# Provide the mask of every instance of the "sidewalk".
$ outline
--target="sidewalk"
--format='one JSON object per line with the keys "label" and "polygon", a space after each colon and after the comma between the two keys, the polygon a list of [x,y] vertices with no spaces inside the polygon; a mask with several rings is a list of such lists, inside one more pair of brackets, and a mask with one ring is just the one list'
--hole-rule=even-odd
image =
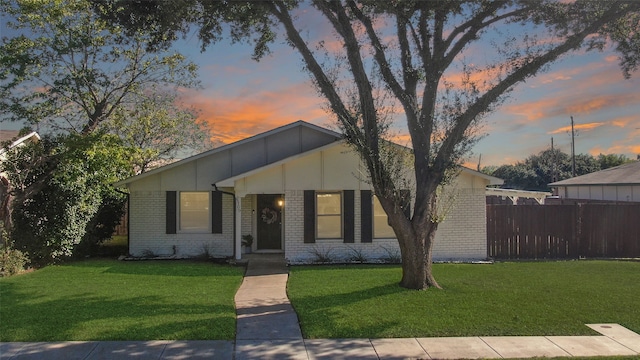
{"label": "sidewalk", "polygon": [[494,337],[420,338],[394,339],[303,339],[297,317],[286,295],[288,271],[282,255],[261,255],[251,257],[243,282],[235,297],[237,316],[236,341],[141,341],[25,343],[0,343],[0,359],[80,359],[84,360],[111,359],[303,359],[434,359],[517,358],[570,356],[640,356],[640,335],[617,324],[594,324],[586,325],[602,335],[596,336],[516,336]]}

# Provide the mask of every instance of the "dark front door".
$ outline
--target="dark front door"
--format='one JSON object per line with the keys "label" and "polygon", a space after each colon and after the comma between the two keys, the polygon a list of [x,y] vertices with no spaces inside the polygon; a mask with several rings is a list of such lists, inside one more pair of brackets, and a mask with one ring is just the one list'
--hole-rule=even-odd
{"label": "dark front door", "polygon": [[281,249],[282,237],[282,207],[284,203],[284,199],[282,195],[264,194],[258,194],[257,197],[257,249]]}

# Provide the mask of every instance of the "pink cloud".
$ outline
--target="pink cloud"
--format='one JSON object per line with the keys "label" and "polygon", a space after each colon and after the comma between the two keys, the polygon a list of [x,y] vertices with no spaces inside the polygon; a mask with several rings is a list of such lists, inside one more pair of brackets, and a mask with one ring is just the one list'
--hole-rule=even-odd
{"label": "pink cloud", "polygon": [[583,95],[571,93],[553,97],[548,97],[534,101],[504,106],[503,111],[512,114],[522,116],[528,121],[535,121],[550,117],[565,115],[580,114],[589,114],[612,108],[618,108],[635,105],[640,102],[640,93],[631,93],[596,95],[586,98]]}
{"label": "pink cloud", "polygon": [[274,92],[270,91],[252,92],[245,88],[245,95],[227,96],[220,94],[204,94],[193,91],[184,94],[183,102],[200,110],[200,118],[209,123],[212,130],[212,140],[219,143],[230,143],[282,125],[302,119],[307,121],[318,122],[327,119],[326,114],[320,105],[320,99],[313,93],[308,84],[297,84]]}
{"label": "pink cloud", "polygon": [[[575,124],[574,127],[575,130],[582,130],[587,131],[592,130],[598,127],[602,126],[606,124],[605,122],[592,122],[594,123]],[[570,125],[562,127],[558,128],[547,133],[549,134],[553,134],[564,133],[572,130]]]}

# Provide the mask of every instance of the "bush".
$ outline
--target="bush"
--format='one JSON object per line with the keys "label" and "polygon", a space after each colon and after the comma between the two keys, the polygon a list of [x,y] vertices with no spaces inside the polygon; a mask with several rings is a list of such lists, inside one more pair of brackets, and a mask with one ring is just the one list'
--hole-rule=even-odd
{"label": "bush", "polygon": [[330,248],[319,248],[315,246],[314,247],[309,250],[309,251],[312,256],[312,262],[316,263],[320,263],[324,264],[333,262],[334,260],[333,253],[333,249],[329,247]]}
{"label": "bush", "polygon": [[22,147],[9,155],[8,161],[15,165],[14,171],[9,172],[10,181],[18,185],[12,204],[13,227],[11,236],[15,248],[26,253],[33,265],[42,266],[62,261],[73,256],[87,256],[97,251],[99,244],[111,235],[124,210],[125,195],[114,190],[110,184],[129,175],[131,166],[127,159],[127,152],[116,137],[102,134],[83,136],[73,135],[43,138],[40,142]]}
{"label": "bush", "polygon": [[14,275],[19,273],[25,270],[25,265],[29,262],[27,257],[20,251],[16,249],[9,248],[5,248],[0,251],[0,277],[5,277]]}

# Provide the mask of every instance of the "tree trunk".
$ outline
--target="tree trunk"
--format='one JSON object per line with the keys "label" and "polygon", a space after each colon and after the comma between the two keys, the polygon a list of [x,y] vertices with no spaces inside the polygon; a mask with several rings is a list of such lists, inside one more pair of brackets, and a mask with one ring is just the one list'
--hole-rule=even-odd
{"label": "tree trunk", "polygon": [[11,194],[11,185],[8,179],[1,175],[0,180],[0,221],[2,226],[0,228],[0,240],[2,244],[3,248],[7,248],[9,244],[9,239],[8,237],[10,233],[12,225],[11,216],[11,200],[12,202]]}
{"label": "tree trunk", "polygon": [[402,263],[402,278],[399,284],[403,287],[411,289],[422,290],[432,287],[441,288],[435,279],[432,272],[432,249],[437,227],[435,223],[430,225],[421,237],[417,232],[406,234],[402,234],[398,239],[400,244]]}

